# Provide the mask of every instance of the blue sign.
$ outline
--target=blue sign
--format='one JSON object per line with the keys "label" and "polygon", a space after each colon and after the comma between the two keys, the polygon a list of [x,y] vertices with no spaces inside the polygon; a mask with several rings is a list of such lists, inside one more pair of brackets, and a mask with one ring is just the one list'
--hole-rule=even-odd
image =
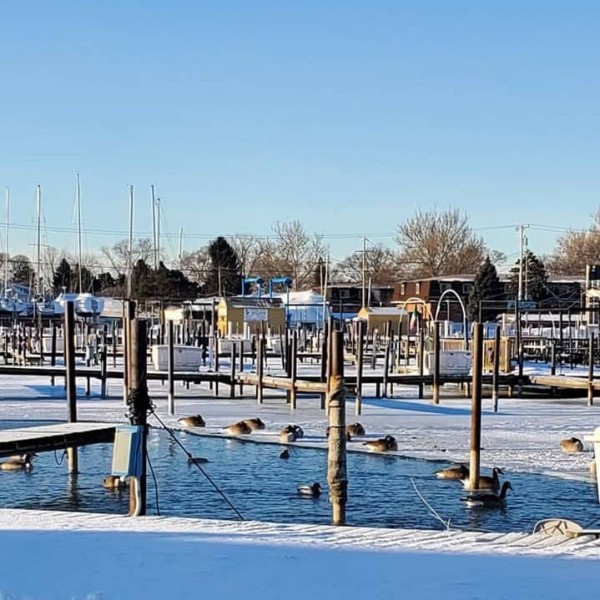
{"label": "blue sign", "polygon": [[[531,310],[536,309],[536,302],[532,301],[520,300],[518,304],[519,309],[524,310]],[[516,308],[517,302],[513,300],[507,301],[507,308],[510,310]]]}

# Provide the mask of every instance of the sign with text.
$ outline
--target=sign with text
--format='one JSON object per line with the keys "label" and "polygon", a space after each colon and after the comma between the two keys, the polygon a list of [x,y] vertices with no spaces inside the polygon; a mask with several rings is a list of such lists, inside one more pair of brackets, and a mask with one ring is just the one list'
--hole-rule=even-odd
{"label": "sign with text", "polygon": [[264,308],[244,308],[244,322],[268,321],[268,309]]}
{"label": "sign with text", "polygon": [[[518,302],[518,306],[520,310],[532,310],[536,308],[536,301],[531,301],[522,300]],[[507,304],[507,308],[510,310],[516,308],[516,301],[510,300]]]}

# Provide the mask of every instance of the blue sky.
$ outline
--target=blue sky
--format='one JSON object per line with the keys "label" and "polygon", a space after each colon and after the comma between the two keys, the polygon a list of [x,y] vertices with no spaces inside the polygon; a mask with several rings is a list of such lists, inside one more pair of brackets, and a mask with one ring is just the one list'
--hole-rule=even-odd
{"label": "blue sky", "polygon": [[33,252],[36,184],[42,184],[47,243],[76,249],[74,226],[75,173],[81,173],[86,249],[92,251],[127,235],[127,184],[135,185],[137,235],[151,233],[150,184],[155,184],[165,212],[164,231],[173,236],[170,248],[176,250],[178,229],[183,226],[187,251],[220,234],[245,233],[268,235],[274,222],[300,219],[309,231],[326,234],[334,259],[360,247],[360,234],[390,245],[397,223],[421,209],[458,207],[470,215],[472,225],[491,247],[502,250],[514,259],[518,250],[517,223],[536,224],[527,232],[533,252],[550,253],[557,237],[569,227],[586,228],[600,203],[599,31],[600,5],[591,2],[511,1],[494,2],[373,0],[289,1],[136,1],[73,2],[59,1],[2,3],[0,185],[11,187],[12,251]]}

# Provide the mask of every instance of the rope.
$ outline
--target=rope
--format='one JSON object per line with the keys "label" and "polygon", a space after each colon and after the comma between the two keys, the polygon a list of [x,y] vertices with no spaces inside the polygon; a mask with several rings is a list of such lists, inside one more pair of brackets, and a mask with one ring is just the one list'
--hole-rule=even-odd
{"label": "rope", "polygon": [[439,514],[427,501],[420,492],[417,487],[413,478],[411,476],[411,482],[418,496],[429,510],[431,515],[439,521],[440,521],[446,530],[449,531],[450,529],[450,519],[447,520],[449,521],[445,521]]}
{"label": "rope", "polygon": [[60,466],[63,464],[65,456],[67,455],[67,451],[65,450],[64,449],[59,462],[59,458],[58,460],[56,453],[56,449],[54,449],[54,458],[57,465]]}
{"label": "rope", "polygon": [[[239,511],[227,497],[225,494],[211,478],[201,466],[196,461],[190,460],[191,464],[195,465],[198,470],[202,473],[233,511],[234,511],[241,521],[245,520],[241,513]],[[161,420],[154,410],[154,406],[150,404],[150,414],[154,416],[171,437],[186,455],[188,459],[193,459],[192,454],[188,451],[174,434],[170,428]]]}
{"label": "rope", "polygon": [[154,483],[155,494],[156,508],[156,512],[159,517],[160,515],[159,498],[158,485],[157,480],[153,466],[151,462],[149,454],[146,448],[146,458],[148,462],[153,479]]}

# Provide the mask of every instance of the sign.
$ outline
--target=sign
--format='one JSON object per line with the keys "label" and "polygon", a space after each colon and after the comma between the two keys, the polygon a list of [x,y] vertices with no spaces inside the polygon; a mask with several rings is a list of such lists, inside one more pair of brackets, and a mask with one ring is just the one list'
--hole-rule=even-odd
{"label": "sign", "polygon": [[244,322],[268,321],[268,309],[264,308],[244,308]]}
{"label": "sign", "polygon": [[[528,301],[522,300],[518,301],[518,305],[519,309],[524,310],[531,310],[536,309],[536,301]],[[516,301],[511,300],[507,302],[507,308],[510,310],[516,308]]]}

